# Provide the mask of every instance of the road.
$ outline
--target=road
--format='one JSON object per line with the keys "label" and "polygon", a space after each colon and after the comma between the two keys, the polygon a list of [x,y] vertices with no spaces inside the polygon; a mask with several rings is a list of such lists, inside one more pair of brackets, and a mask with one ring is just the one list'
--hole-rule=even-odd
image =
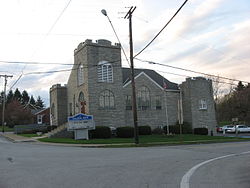
{"label": "road", "polygon": [[194,145],[136,148],[90,148],[59,146],[55,146],[33,143],[12,143],[0,137],[0,188],[74,188],[78,187],[85,188],[202,188],[221,188],[225,187],[250,188],[250,142]]}

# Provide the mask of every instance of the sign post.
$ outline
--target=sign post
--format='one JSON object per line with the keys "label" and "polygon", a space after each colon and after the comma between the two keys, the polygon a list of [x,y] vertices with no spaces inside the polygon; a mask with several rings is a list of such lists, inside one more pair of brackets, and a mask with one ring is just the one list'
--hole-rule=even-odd
{"label": "sign post", "polygon": [[88,140],[89,138],[88,134],[88,130],[92,130],[95,129],[95,123],[92,115],[88,115],[80,113],[73,116],[68,117],[68,125],[67,130],[70,131],[74,131],[74,134],[75,140],[84,139]]}

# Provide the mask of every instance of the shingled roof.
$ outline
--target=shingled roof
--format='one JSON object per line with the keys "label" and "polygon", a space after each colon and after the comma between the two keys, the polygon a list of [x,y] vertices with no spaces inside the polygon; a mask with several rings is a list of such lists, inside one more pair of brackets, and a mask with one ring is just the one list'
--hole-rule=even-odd
{"label": "shingled roof", "polygon": [[[167,90],[168,89],[179,90],[178,88],[178,84],[171,82],[153,70],[147,69],[134,69],[135,77],[141,73],[143,72],[147,75],[159,85],[163,88],[164,88],[164,82]],[[130,78],[131,72],[130,68],[122,68],[123,80],[123,86],[131,80]]]}

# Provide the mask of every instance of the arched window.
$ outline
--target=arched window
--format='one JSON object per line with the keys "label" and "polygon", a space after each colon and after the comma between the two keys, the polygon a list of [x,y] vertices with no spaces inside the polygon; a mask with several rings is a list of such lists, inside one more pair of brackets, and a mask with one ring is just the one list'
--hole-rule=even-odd
{"label": "arched window", "polygon": [[139,89],[137,93],[138,107],[138,109],[143,110],[149,109],[150,107],[150,93],[148,88],[144,86],[140,88]]}
{"label": "arched window", "polygon": [[111,64],[106,61],[102,61],[98,63],[98,82],[113,82],[113,68]]}
{"label": "arched window", "polygon": [[83,92],[80,92],[78,99],[78,102],[84,102],[84,96]]}
{"label": "arched window", "polygon": [[78,81],[78,85],[80,85],[84,83],[84,71],[83,64],[80,64],[77,70],[78,71],[77,74]]}
{"label": "arched window", "polygon": [[114,102],[115,104],[114,98],[114,94],[109,90],[105,90],[101,92],[99,98],[99,107],[103,109],[113,109],[115,105]]}

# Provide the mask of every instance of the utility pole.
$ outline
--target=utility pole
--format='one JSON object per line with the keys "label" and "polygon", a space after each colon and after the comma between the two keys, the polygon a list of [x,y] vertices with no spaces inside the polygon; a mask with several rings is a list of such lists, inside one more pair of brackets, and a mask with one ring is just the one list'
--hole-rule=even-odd
{"label": "utility pole", "polygon": [[134,70],[133,53],[133,46],[132,29],[132,15],[134,11],[137,8],[132,6],[129,10],[124,18],[125,19],[129,19],[129,32],[130,50],[130,59],[131,77],[132,95],[132,108],[133,112],[134,128],[134,132],[135,144],[139,144],[138,129],[138,119],[137,115],[136,98],[135,82],[134,77]]}
{"label": "utility pole", "polygon": [[14,76],[10,75],[0,75],[0,79],[2,77],[4,77],[4,81],[5,79],[4,84],[4,93],[2,105],[3,105],[2,114],[2,131],[4,134],[5,119],[4,120],[5,114],[5,106],[6,96],[6,92],[7,78],[11,78]]}

